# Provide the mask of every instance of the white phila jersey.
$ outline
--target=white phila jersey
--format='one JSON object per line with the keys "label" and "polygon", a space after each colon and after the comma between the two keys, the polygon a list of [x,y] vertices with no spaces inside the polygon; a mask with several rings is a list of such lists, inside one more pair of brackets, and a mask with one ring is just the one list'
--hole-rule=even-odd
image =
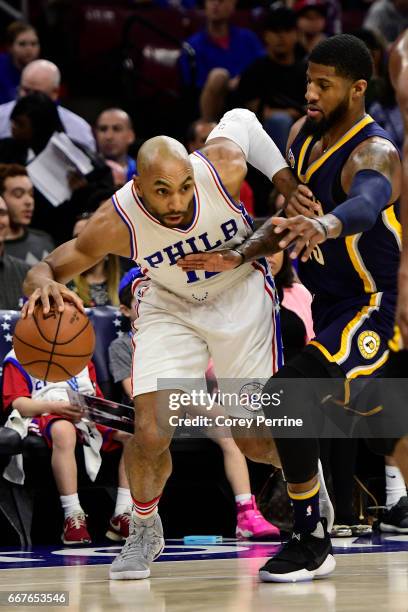
{"label": "white phila jersey", "polygon": [[201,271],[184,272],[176,265],[177,260],[188,254],[233,248],[242,243],[253,231],[250,218],[242,205],[235,202],[225,189],[215,168],[204,155],[197,151],[190,155],[195,180],[194,203],[194,213],[192,221],[188,227],[180,228],[169,228],[163,225],[149,213],[138,196],[131,180],[113,195],[112,200],[116,210],[127,226],[130,234],[131,256],[140,267],[144,276],[167,290],[192,302],[200,302],[209,301],[247,275],[255,268],[250,264],[244,264],[233,270],[216,273]]}

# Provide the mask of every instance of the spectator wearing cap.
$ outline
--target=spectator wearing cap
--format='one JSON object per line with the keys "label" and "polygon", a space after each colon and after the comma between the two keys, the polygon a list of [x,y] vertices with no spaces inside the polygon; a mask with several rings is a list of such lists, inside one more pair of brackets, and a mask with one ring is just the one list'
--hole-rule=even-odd
{"label": "spectator wearing cap", "polygon": [[231,24],[236,5],[236,0],[205,0],[204,5],[206,20],[206,27],[195,34],[186,41],[195,52],[195,74],[192,73],[188,55],[184,52],[180,59],[181,72],[185,85],[194,88],[200,95],[200,116],[207,121],[217,121],[222,114],[228,97],[236,88],[241,73],[256,59],[264,54],[262,44],[256,35],[248,29],[237,27]]}
{"label": "spectator wearing cap", "polygon": [[17,90],[20,82],[21,72],[25,66],[39,57],[40,51],[40,45],[38,36],[34,27],[27,23],[19,21],[15,21],[9,25],[6,31],[6,39],[7,51],[0,54],[0,104],[6,103],[15,99],[17,95]]}
{"label": "spectator wearing cap", "polygon": [[258,59],[242,73],[237,95],[239,105],[245,106],[257,114],[265,129],[280,149],[285,155],[286,144],[291,126],[304,112],[306,81],[306,65],[303,59],[304,52],[298,43],[297,22],[296,14],[290,9],[283,7],[278,7],[267,14],[263,29],[263,36],[266,48],[266,56]]}
{"label": "spectator wearing cap", "polygon": [[322,0],[298,0],[294,6],[294,10],[297,16],[297,23],[299,35],[299,43],[303,46],[308,56],[318,43],[326,38],[325,29],[326,31],[326,25],[327,3]]}
{"label": "spectator wearing cap", "polygon": [[392,43],[408,26],[408,0],[376,0],[371,6],[366,15],[363,25],[364,29],[369,29],[381,34],[385,38],[388,43]]}
{"label": "spectator wearing cap", "polygon": [[[61,74],[57,66],[49,60],[39,59],[30,62],[22,71],[21,78],[18,90],[18,98],[22,98],[30,94],[39,92],[45,94],[56,104],[59,117],[65,131],[70,138],[93,152],[97,149],[90,125],[80,116],[59,104],[58,98],[59,98],[61,79]],[[0,105],[0,139],[6,138],[11,135],[11,125],[10,118],[17,101],[15,98],[11,101]]]}

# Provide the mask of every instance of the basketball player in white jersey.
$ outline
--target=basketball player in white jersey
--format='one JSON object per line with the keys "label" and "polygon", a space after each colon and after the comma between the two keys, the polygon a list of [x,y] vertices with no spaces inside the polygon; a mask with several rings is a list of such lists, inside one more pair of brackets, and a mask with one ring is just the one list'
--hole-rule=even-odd
{"label": "basketball player in white jersey", "polygon": [[[132,378],[135,412],[135,434],[126,449],[125,459],[134,505],[129,537],[122,551],[114,561],[109,575],[113,579],[138,579],[150,576],[150,562],[162,552],[164,544],[162,528],[157,506],[166,481],[171,472],[171,457],[168,449],[174,430],[169,423],[169,394],[182,391],[173,381],[182,378],[202,379],[210,356],[213,360],[217,378],[267,378],[282,364],[279,332],[275,323],[275,289],[266,264],[261,261],[218,274],[197,273],[187,274],[176,265],[178,259],[188,254],[219,249],[234,249],[253,232],[238,198],[241,184],[247,172],[247,161],[264,173],[285,197],[289,197],[297,185],[277,147],[265,132],[253,113],[243,109],[236,109],[227,114],[213,131],[202,151],[190,155],[177,140],[163,136],[150,139],[140,149],[137,162],[139,175],[123,187],[95,213],[77,238],[62,245],[29,271],[25,284],[25,292],[29,297],[21,316],[31,316],[36,301],[40,299],[47,314],[51,296],[62,312],[64,297],[82,308],[80,299],[64,286],[72,277],[93,266],[109,253],[134,258],[146,276],[134,285],[135,294],[138,299],[138,317],[135,323],[133,373]],[[273,442],[247,439],[243,451],[251,458],[268,463],[276,461]],[[168,389],[158,391],[158,379],[168,382]],[[163,415],[157,407],[164,404],[168,408]]]}

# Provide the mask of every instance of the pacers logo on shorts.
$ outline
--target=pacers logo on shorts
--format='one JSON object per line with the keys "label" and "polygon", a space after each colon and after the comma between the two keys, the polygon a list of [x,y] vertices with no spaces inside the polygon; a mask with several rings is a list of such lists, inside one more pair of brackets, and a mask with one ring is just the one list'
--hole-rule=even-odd
{"label": "pacers logo on shorts", "polygon": [[358,337],[358,347],[361,354],[365,359],[370,359],[374,357],[377,353],[379,349],[381,341],[379,336],[376,332],[372,331],[366,331],[361,333]]}

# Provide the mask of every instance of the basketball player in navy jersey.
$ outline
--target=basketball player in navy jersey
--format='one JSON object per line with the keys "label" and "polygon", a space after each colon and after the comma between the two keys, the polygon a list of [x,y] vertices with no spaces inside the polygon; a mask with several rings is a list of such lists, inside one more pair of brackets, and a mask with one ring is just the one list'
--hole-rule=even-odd
{"label": "basketball player in navy jersey", "polygon": [[[216,271],[238,266],[273,249],[270,238],[286,232],[279,242],[280,249],[293,245],[292,258],[299,257],[299,277],[314,296],[312,308],[316,336],[297,358],[288,362],[266,385],[264,392],[273,393],[280,389],[282,379],[307,378],[351,380],[361,377],[379,376],[388,357],[388,341],[392,338],[397,298],[397,283],[400,248],[399,198],[401,177],[401,165],[397,149],[390,136],[365,113],[365,92],[372,73],[371,57],[364,43],[351,35],[340,35],[327,39],[316,46],[309,57],[307,94],[307,114],[293,126],[288,145],[287,160],[301,184],[285,209],[289,218],[272,218],[239,247],[225,252],[189,256],[177,263],[182,269]],[[294,537],[259,572],[263,581],[293,582],[321,577],[333,571],[335,565],[325,522],[319,515],[317,467],[319,444],[317,439],[275,438],[294,509]],[[406,324],[406,285],[400,295],[399,318],[404,323],[405,342],[408,335]],[[293,399],[286,397],[285,407],[289,416],[290,407],[299,402],[295,384]],[[315,388],[314,406],[323,398]],[[287,394],[292,387],[285,385]]]}

